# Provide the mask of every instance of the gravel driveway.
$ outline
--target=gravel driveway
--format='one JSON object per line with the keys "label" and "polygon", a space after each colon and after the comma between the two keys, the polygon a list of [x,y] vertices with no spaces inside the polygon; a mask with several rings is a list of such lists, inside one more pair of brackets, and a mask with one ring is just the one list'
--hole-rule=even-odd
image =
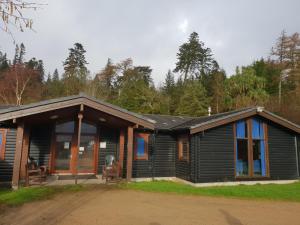
{"label": "gravel driveway", "polygon": [[287,224],[292,225],[300,224],[300,203],[245,200],[192,196],[184,196],[173,194],[150,193],[137,191],[112,189],[111,188],[105,189],[104,188],[86,191],[59,195],[52,199],[38,202],[29,203],[17,208],[10,209],[0,215],[0,224],[11,225],[37,225],[48,224],[71,225],[161,225],[190,225],[194,224],[205,225],[217,225],[221,224],[242,225],[249,225],[247,224],[260,225],[266,224],[275,225],[282,225]]}

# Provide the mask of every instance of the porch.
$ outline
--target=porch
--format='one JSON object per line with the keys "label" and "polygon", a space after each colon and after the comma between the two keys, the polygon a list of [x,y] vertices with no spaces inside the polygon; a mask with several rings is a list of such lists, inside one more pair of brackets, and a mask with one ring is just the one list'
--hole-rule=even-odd
{"label": "porch", "polygon": [[[120,165],[121,177],[131,180],[132,174],[133,138],[133,129],[142,126],[124,113],[120,115],[111,110],[110,112],[104,110],[98,105],[90,105],[87,102],[67,107],[51,107],[49,110],[13,118],[9,122],[16,127],[16,144],[13,169],[12,184],[13,188],[18,188],[19,184],[25,180],[27,167],[29,158],[37,161],[39,166],[46,166],[49,172],[50,177],[47,179],[47,183],[67,183],[53,178],[60,175],[73,175],[89,175],[98,176],[94,179],[84,179],[79,182],[98,183],[102,183],[101,175],[106,155],[113,155]],[[74,183],[75,179],[71,179],[67,182]]]}

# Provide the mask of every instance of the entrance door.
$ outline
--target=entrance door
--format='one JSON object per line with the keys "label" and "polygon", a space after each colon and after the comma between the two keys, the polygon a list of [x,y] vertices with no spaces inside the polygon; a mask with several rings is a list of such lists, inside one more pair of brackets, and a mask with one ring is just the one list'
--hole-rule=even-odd
{"label": "entrance door", "polygon": [[95,144],[97,132],[97,126],[84,122],[82,123],[81,130],[80,145],[78,149],[77,136],[77,129],[75,129],[76,123],[73,121],[69,121],[67,122],[57,123],[55,127],[55,145],[53,169],[55,173],[70,173],[76,171],[79,173],[91,173],[95,171]]}
{"label": "entrance door", "polygon": [[69,172],[71,168],[70,169],[71,151],[72,139],[72,135],[66,134],[59,134],[57,135],[56,136],[56,140],[55,159],[55,171],[64,171]]}
{"label": "entrance door", "polygon": [[96,126],[90,123],[88,123],[84,121],[81,126],[81,131],[80,144],[78,154],[77,171],[81,173],[88,172],[94,172],[95,166],[95,154],[96,148],[95,150],[96,145],[95,144],[96,142],[97,128]]}

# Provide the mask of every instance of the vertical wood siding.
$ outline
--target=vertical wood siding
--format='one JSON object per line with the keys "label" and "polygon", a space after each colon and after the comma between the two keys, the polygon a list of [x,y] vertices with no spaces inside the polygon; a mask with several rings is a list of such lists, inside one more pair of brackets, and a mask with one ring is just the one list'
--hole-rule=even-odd
{"label": "vertical wood siding", "polygon": [[52,130],[51,126],[47,125],[43,125],[43,126],[36,127],[32,127],[30,135],[29,156],[34,158],[34,159],[38,161],[39,165],[44,165],[49,166],[50,154],[50,150],[51,140]]}
{"label": "vertical wood siding", "polygon": [[191,139],[192,158],[191,159],[191,174],[193,182],[208,182],[227,181],[234,180],[234,148],[233,125],[231,124],[227,125],[208,130],[203,133],[199,133],[192,136]]}
{"label": "vertical wood siding", "polygon": [[270,175],[272,179],[297,179],[297,174],[296,155],[294,134],[281,127],[277,126],[274,124],[268,123],[269,146],[269,150],[270,170]]}
{"label": "vertical wood siding", "polygon": [[117,158],[115,159],[118,160],[119,144],[119,131],[111,128],[104,127],[100,127],[100,134],[99,141],[102,142],[106,142],[106,148],[100,148],[100,144],[99,146],[98,157],[98,174],[102,174],[102,168],[105,163],[105,157],[108,155],[113,155]]}
{"label": "vertical wood siding", "polygon": [[5,160],[0,160],[0,182],[9,182],[12,180],[12,176],[13,168],[14,158],[16,143],[16,128],[9,128],[9,129],[6,136],[6,144],[5,148],[6,148],[4,159]]}

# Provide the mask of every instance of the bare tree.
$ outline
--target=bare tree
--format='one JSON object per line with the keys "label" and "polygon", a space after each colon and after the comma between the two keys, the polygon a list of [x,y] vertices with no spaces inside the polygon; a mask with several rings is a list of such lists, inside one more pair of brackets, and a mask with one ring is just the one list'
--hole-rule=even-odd
{"label": "bare tree", "polygon": [[36,91],[32,91],[36,82],[35,82],[38,78],[38,74],[36,70],[28,68],[22,64],[17,64],[8,69],[8,71],[4,73],[4,77],[0,81],[0,97],[2,101],[6,104],[12,104],[21,105],[23,102],[25,94],[27,98],[34,97],[32,96],[37,94],[37,92]]}
{"label": "bare tree", "polygon": [[11,27],[15,27],[17,30],[22,32],[26,29],[34,30],[33,29],[33,21],[31,18],[27,17],[24,15],[25,11],[35,10],[40,8],[43,4],[38,3],[34,2],[30,2],[22,0],[0,0],[0,29],[5,32],[7,33],[14,39],[12,32]]}

